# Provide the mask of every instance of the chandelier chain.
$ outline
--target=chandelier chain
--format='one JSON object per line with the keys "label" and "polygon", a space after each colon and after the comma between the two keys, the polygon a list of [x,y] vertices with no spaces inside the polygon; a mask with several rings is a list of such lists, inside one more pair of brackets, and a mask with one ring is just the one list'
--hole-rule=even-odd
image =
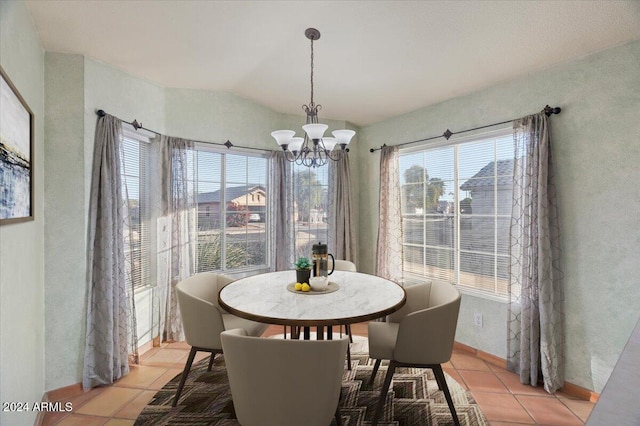
{"label": "chandelier chain", "polygon": [[311,71],[310,75],[311,91],[311,102],[310,106],[313,107],[314,103],[314,54],[313,43],[314,41],[312,37],[311,42]]}

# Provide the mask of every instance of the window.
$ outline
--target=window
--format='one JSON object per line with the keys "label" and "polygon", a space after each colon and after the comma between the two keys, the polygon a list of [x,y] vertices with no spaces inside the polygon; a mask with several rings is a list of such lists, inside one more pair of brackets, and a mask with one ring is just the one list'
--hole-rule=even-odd
{"label": "window", "polygon": [[297,165],[293,166],[294,180],[294,192],[295,242],[295,257],[310,257],[313,244],[320,242],[327,243],[328,237],[327,227],[328,223],[327,211],[328,205],[328,192],[329,164],[319,167],[309,167]]}
{"label": "window", "polygon": [[124,218],[123,229],[124,233],[125,271],[128,288],[140,289],[151,285],[151,257],[150,242],[151,238],[150,219],[150,206],[148,188],[149,170],[148,166],[149,156],[149,139],[140,133],[124,129],[120,147],[122,192],[124,209]]}
{"label": "window", "polygon": [[403,249],[403,272],[407,282],[418,281],[422,277],[432,277],[452,282],[469,291],[502,298],[507,296],[509,257],[509,233],[512,191],[514,146],[511,131],[504,129],[490,134],[451,141],[446,145],[427,147],[410,147],[401,150],[399,160],[402,197]]}
{"label": "window", "polygon": [[[194,153],[193,166],[190,175],[197,207],[197,271],[232,271],[265,268],[269,265],[267,207],[266,198],[267,194],[268,158],[259,154],[244,154],[223,152],[210,145],[198,144]],[[264,196],[255,201],[257,193]]]}

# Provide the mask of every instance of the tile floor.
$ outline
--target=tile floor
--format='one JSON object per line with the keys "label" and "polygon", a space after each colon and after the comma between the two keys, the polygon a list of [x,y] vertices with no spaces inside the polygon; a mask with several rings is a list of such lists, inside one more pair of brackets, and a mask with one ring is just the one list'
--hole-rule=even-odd
{"label": "tile floor", "polygon": [[[549,395],[543,389],[521,385],[516,375],[462,350],[455,350],[450,363],[444,366],[445,371],[463,386],[470,391],[492,426],[507,425],[583,425],[595,404],[563,394]],[[130,374],[112,386],[94,389],[84,394],[79,388],[70,388],[54,393],[53,401],[72,402],[73,410],[69,413],[48,413],[40,424],[47,425],[73,426],[78,425],[86,426],[97,425],[120,426],[133,425],[136,418],[156,392],[175,376],[181,373],[189,351],[189,346],[183,342],[164,345],[160,348],[154,348],[142,355],[140,365],[132,366]],[[352,333],[366,337],[366,324],[357,324],[352,327]],[[282,334],[282,326],[271,326],[264,335]],[[195,361],[205,358],[209,354],[199,353]]]}

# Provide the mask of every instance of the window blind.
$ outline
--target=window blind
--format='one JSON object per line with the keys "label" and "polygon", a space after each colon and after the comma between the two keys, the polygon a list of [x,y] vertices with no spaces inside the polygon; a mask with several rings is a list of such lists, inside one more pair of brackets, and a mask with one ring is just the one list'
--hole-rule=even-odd
{"label": "window blind", "polygon": [[471,290],[499,297],[506,297],[508,284],[509,228],[511,208],[514,151],[513,138],[507,128],[490,133],[453,140],[447,145],[414,147],[402,149],[399,157],[403,231],[403,267],[405,279],[408,283],[421,281],[425,276],[448,281]]}

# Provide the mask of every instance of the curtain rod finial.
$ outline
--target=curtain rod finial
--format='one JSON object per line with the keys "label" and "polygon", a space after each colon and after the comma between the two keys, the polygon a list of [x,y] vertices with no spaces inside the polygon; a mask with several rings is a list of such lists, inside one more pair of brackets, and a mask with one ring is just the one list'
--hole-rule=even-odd
{"label": "curtain rod finial", "polygon": [[547,104],[543,110],[543,112],[548,116],[549,116],[553,114],[558,114],[561,112],[561,108],[559,107],[551,107],[548,105]]}
{"label": "curtain rod finial", "polygon": [[104,110],[100,109],[98,109],[97,111],[96,109],[96,114],[100,117],[102,117],[106,115],[106,112]]}

